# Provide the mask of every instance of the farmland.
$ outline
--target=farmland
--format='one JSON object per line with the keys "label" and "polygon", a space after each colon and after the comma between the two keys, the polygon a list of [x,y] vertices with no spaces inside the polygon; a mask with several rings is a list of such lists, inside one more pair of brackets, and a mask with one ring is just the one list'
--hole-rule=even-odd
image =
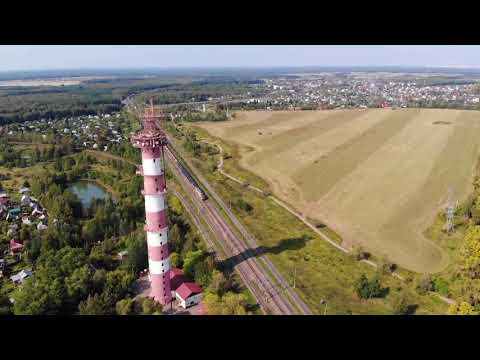
{"label": "farmland", "polygon": [[376,255],[385,256],[399,265],[417,272],[439,272],[449,264],[449,257],[442,249],[424,236],[424,232],[433,221],[437,212],[445,202],[450,187],[458,200],[463,200],[471,190],[472,176],[479,150],[480,113],[472,111],[417,109],[366,109],[362,110],[345,110],[290,112],[239,112],[233,121],[200,124],[210,133],[232,143],[238,144],[241,156],[240,165],[265,179],[274,193],[308,217],[322,221],[342,236],[344,246],[359,244]]}

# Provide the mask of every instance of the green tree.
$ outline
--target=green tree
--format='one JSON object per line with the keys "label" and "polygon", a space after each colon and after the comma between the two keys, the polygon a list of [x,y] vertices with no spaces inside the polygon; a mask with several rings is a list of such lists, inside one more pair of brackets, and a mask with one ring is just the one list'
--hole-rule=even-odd
{"label": "green tree", "polygon": [[174,252],[173,251],[170,255],[170,263],[171,267],[173,267],[178,268],[182,266],[182,262],[180,257],[178,253]]}
{"label": "green tree", "polygon": [[132,236],[128,238],[127,246],[128,256],[126,261],[129,268],[136,274],[137,274],[144,269],[147,268],[148,262],[148,250],[146,241],[144,240],[144,236],[143,234],[139,236]]}
{"label": "green tree", "polygon": [[206,288],[209,286],[211,279],[212,275],[211,270],[208,265],[206,261],[198,261],[194,267],[194,278],[195,282],[199,284],[202,288]]}
{"label": "green tree", "polygon": [[60,279],[58,278],[49,279],[37,273],[34,278],[30,278],[25,280],[24,284],[13,293],[13,297],[15,301],[14,306],[14,315],[55,315],[60,311],[64,296],[64,290]]}
{"label": "green tree", "polygon": [[221,297],[215,293],[211,292],[206,292],[204,298],[203,297],[203,302],[206,308],[209,315],[222,315],[223,313],[223,308],[221,300]]}
{"label": "green tree", "polygon": [[107,304],[101,295],[97,294],[89,295],[87,299],[81,302],[78,307],[79,315],[110,315],[111,313]]}
{"label": "green tree", "polygon": [[116,313],[119,315],[130,315],[134,314],[133,307],[134,303],[133,299],[129,298],[128,298],[120,300],[116,304]]}
{"label": "green tree", "polygon": [[478,278],[480,275],[480,226],[473,226],[468,232],[465,237],[463,246],[461,250],[462,262],[462,267],[469,277],[474,278]]}
{"label": "green tree", "polygon": [[70,298],[77,302],[86,298],[90,291],[91,287],[93,272],[87,264],[81,267],[74,270],[72,274],[65,279],[65,283],[67,294]]}
{"label": "green tree", "polygon": [[351,253],[351,255],[355,260],[360,261],[368,258],[368,254],[361,246],[357,245],[355,245],[352,250]]}
{"label": "green tree", "polygon": [[409,302],[407,295],[403,292],[401,292],[401,293],[394,297],[392,303],[394,314],[399,315],[407,315],[410,313],[412,306]]}
{"label": "green tree", "polygon": [[178,253],[182,251],[183,245],[183,244],[185,240],[182,236],[179,226],[175,223],[169,230],[169,235],[168,233],[170,247],[172,250],[172,252],[176,252]]}
{"label": "green tree", "polygon": [[191,278],[194,278],[195,274],[194,270],[196,265],[202,260],[203,256],[203,251],[199,250],[195,251],[191,251],[187,252],[184,258],[183,270],[185,275]]}
{"label": "green tree", "polygon": [[380,297],[383,293],[383,289],[382,288],[378,277],[376,275],[370,282],[366,276],[363,272],[354,282],[354,289],[359,297],[363,299],[368,299],[376,297]]}
{"label": "green tree", "polygon": [[224,293],[229,290],[228,287],[228,281],[222,272],[221,272],[217,270],[213,270],[209,287],[209,290],[213,293],[219,296],[223,296]]}
{"label": "green tree", "polygon": [[224,296],[221,297],[216,294],[211,292],[206,292],[205,296],[203,301],[207,309],[207,313],[210,315],[243,315],[247,314],[246,308],[247,304],[247,300],[245,295],[240,293],[227,292]]}
{"label": "green tree", "polygon": [[415,287],[418,293],[423,295],[429,292],[434,290],[434,284],[432,278],[429,274],[424,274],[417,280],[416,285]]}
{"label": "green tree", "polygon": [[131,272],[120,269],[115,269],[117,270],[107,272],[106,274],[105,283],[103,291],[104,298],[107,304],[108,304],[113,308],[118,300],[122,299],[126,296],[129,289],[134,280],[134,276]]}
{"label": "green tree", "polygon": [[228,313],[225,315],[246,315],[246,311],[245,309],[247,305],[247,300],[245,294],[239,293],[227,292],[223,297],[222,295],[222,300],[225,304]]}
{"label": "green tree", "polygon": [[142,303],[142,311],[143,315],[161,315],[162,311],[162,305],[154,300],[153,298],[149,297],[144,297]]}
{"label": "green tree", "polygon": [[380,259],[378,266],[380,273],[385,274],[390,274],[394,271],[396,267],[395,264],[394,264],[385,257],[384,257]]}
{"label": "green tree", "polygon": [[237,200],[235,204],[236,204],[237,207],[248,213],[251,213],[253,210],[253,206],[241,198]]}
{"label": "green tree", "polygon": [[94,274],[92,279],[92,283],[93,289],[95,292],[99,293],[103,291],[106,281],[107,271],[104,269],[97,269]]}
{"label": "green tree", "polygon": [[6,295],[2,294],[0,294],[0,316],[3,315],[11,315],[12,311],[11,306],[9,299]]}

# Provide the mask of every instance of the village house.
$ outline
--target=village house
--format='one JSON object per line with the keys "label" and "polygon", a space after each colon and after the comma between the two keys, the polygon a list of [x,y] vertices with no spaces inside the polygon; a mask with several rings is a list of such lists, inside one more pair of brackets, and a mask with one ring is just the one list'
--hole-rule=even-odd
{"label": "village house", "polygon": [[188,281],[186,277],[184,275],[182,270],[177,268],[171,268],[169,272],[170,284],[171,288],[172,298],[176,298],[176,291],[180,286],[183,283]]}
{"label": "village house", "polygon": [[8,203],[9,197],[7,193],[3,191],[0,191],[0,204],[5,205]]}
{"label": "village house", "polygon": [[175,292],[176,298],[180,302],[180,306],[186,309],[187,308],[200,303],[202,296],[202,290],[196,283],[192,282],[185,282],[179,286]]}
{"label": "village house", "polygon": [[8,211],[7,220],[17,220],[21,212],[21,209],[19,208],[13,208]]}
{"label": "village house", "polygon": [[172,295],[172,298],[179,300],[179,305],[185,309],[192,306],[200,303],[202,298],[202,289],[194,282],[190,282],[181,269],[175,268],[171,268],[169,272],[170,283]]}
{"label": "village house", "polygon": [[29,277],[33,274],[31,270],[29,269],[25,270],[23,270],[16,274],[10,277],[13,283],[17,284],[21,283],[20,284],[24,282],[25,279]]}
{"label": "village house", "polygon": [[13,239],[11,240],[10,241],[10,255],[16,255],[21,253],[24,247],[24,246],[21,242],[14,239]]}
{"label": "village house", "polygon": [[7,213],[7,209],[8,210],[6,206],[2,204],[0,204],[0,216],[2,216]]}

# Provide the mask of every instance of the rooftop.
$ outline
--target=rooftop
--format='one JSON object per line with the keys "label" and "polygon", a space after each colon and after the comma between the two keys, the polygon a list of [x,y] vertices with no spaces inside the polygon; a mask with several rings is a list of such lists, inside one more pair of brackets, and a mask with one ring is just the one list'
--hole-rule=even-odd
{"label": "rooftop", "polygon": [[185,282],[181,285],[180,285],[176,291],[179,296],[184,300],[185,300],[191,296],[194,295],[198,294],[202,292],[202,290],[196,283],[192,282]]}

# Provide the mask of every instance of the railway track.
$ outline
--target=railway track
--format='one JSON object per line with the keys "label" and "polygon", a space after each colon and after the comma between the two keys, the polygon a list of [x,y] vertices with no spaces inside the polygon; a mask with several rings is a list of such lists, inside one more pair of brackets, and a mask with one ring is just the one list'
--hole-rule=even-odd
{"label": "railway track", "polygon": [[[293,314],[297,313],[293,307],[284,296],[284,289],[279,289],[258,265],[255,251],[249,248],[233,233],[210,200],[203,201],[193,195],[192,200],[198,208],[204,219],[214,231],[219,244],[228,258],[226,259],[238,273],[245,284],[253,294],[265,313],[274,314]],[[172,166],[172,170],[180,177],[181,183],[185,190],[192,194],[193,186],[188,180],[180,169],[179,165],[171,151],[166,150],[167,158]],[[238,261],[232,261],[236,257]]]}

